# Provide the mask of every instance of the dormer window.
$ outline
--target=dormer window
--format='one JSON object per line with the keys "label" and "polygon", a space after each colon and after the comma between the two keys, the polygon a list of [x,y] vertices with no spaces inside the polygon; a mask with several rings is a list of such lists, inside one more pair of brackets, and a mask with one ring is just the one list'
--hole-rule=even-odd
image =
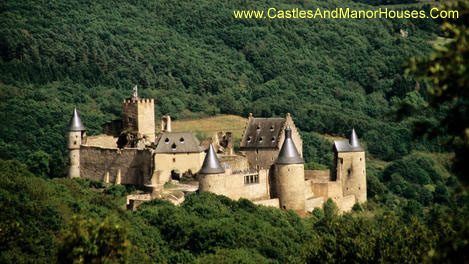
{"label": "dormer window", "polygon": [[273,124],[270,128],[270,131],[273,132],[274,131],[274,127]]}
{"label": "dormer window", "polygon": [[184,144],[184,138],[181,137],[180,139],[180,143],[183,144]]}
{"label": "dormer window", "polygon": [[252,137],[250,135],[247,140],[248,143],[250,143],[252,139]]}
{"label": "dormer window", "polygon": [[169,140],[170,142],[169,138],[166,138],[165,140],[165,144],[169,144]]}
{"label": "dormer window", "polygon": [[262,143],[263,141],[263,137],[260,137],[259,142]]}
{"label": "dormer window", "polygon": [[272,137],[271,140],[273,144],[275,141],[275,137]]}
{"label": "dormer window", "polygon": [[173,149],[171,150],[176,150],[176,145],[174,142],[171,147]]}
{"label": "dormer window", "polygon": [[256,130],[258,132],[260,132],[260,125],[257,125]]}

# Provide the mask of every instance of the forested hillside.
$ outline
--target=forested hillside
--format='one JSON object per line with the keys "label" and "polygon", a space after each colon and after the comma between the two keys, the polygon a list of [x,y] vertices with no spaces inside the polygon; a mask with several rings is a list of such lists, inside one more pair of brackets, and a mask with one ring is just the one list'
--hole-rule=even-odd
{"label": "forested hillside", "polygon": [[[301,1],[285,3],[276,0],[259,2],[243,1],[59,1],[2,1],[0,8],[0,112],[3,123],[0,129],[0,157],[7,159],[16,158],[26,162],[33,152],[41,150],[47,153],[55,163],[63,163],[66,124],[74,106],[78,107],[89,134],[100,133],[100,124],[119,116],[121,99],[131,96],[131,87],[139,84],[141,96],[156,98],[156,115],[169,114],[176,119],[186,116],[204,116],[222,113],[247,116],[250,111],[256,116],[281,116],[290,111],[301,130],[345,136],[353,126],[367,145],[370,153],[380,159],[390,160],[406,155],[413,148],[434,149],[434,143],[412,140],[409,125],[413,119],[399,121],[387,114],[404,102],[416,107],[426,103],[421,99],[425,92],[414,92],[416,82],[403,76],[402,63],[411,56],[426,54],[430,48],[428,41],[436,38],[434,20],[387,20],[383,19],[349,20],[234,20],[233,9],[265,9],[273,6],[284,9],[298,7],[305,9],[346,7],[359,7],[359,4],[343,1]],[[408,31],[408,37],[402,38],[400,30]],[[54,169],[56,175],[62,174]]]}
{"label": "forested hillside", "polygon": [[181,206],[175,206],[166,201],[156,200],[140,206],[136,212],[126,211],[121,207],[125,200],[124,196],[133,186],[115,186],[106,188],[102,193],[94,188],[103,184],[80,179],[43,179],[33,175],[17,162],[0,160],[0,207],[9,209],[8,213],[0,214],[0,263],[70,263],[115,263],[123,263],[126,259],[131,263],[342,263],[421,263],[425,261],[462,261],[468,245],[454,239],[456,233],[466,238],[469,231],[464,221],[469,211],[456,197],[447,202],[447,206],[433,204],[425,213],[416,209],[414,205],[400,206],[392,211],[365,211],[359,206],[354,207],[354,212],[341,216],[337,216],[337,208],[330,199],[323,209],[316,209],[312,216],[302,219],[295,212],[257,206],[244,199],[233,201],[225,197],[207,193],[189,196]]}
{"label": "forested hillside", "polygon": [[[0,1],[0,209],[0,263],[70,263],[74,260],[88,263],[254,263],[468,263],[468,198],[465,160],[469,157],[469,136],[467,80],[467,30],[441,34],[453,30],[451,23],[440,29],[440,21],[398,19],[234,20],[233,10],[265,10],[270,7],[281,9],[305,9],[345,7],[367,9],[378,8],[364,4],[392,4],[410,1],[315,1],[178,0],[102,1],[81,0],[29,1]],[[125,195],[137,192],[136,187],[65,178],[67,165],[66,129],[73,107],[77,107],[90,135],[101,133],[101,123],[120,117],[121,99],[131,96],[133,85],[138,85],[140,96],[155,98],[155,117],[168,113],[176,120],[191,119],[182,128],[201,122],[193,119],[224,114],[246,117],[251,111],[255,116],[270,117],[291,113],[302,135],[306,168],[327,168],[332,161],[331,143],[324,135],[345,137],[354,126],[367,152],[367,203],[354,205],[352,212],[340,216],[331,199],[303,219],[293,212],[257,206],[246,200],[235,201],[208,193],[189,195],[180,207],[157,199],[142,205],[134,212],[124,210]],[[428,60],[409,60],[413,56],[428,58],[435,40],[450,46]],[[433,89],[427,89],[429,68],[440,65],[430,80]],[[419,82],[404,74],[406,66]],[[467,13],[458,25],[467,24]],[[438,101],[432,91],[440,92]],[[230,116],[239,123],[242,118]]]}

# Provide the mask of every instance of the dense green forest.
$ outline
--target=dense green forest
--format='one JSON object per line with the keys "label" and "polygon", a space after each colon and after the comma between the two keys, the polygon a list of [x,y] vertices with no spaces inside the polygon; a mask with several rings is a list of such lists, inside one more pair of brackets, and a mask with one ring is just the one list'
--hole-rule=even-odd
{"label": "dense green forest", "polygon": [[[463,164],[469,153],[467,74],[467,30],[444,36],[439,22],[430,19],[304,20],[234,20],[232,10],[279,8],[376,8],[365,4],[342,0],[326,1],[153,1],[72,1],[0,1],[0,206],[6,213],[0,214],[0,263],[92,263],[137,262],[168,263],[377,263],[468,262],[468,205],[467,186],[456,164]],[[292,212],[257,206],[246,200],[232,201],[225,197],[206,194],[190,195],[179,208],[159,199],[143,205],[134,212],[124,210],[125,194],[135,192],[135,186],[105,186],[96,182],[66,179],[66,127],[73,108],[77,107],[90,135],[100,133],[102,123],[119,117],[121,99],[131,96],[131,88],[137,83],[141,97],[155,98],[155,117],[168,113],[175,119],[223,114],[277,116],[290,112],[301,131],[307,168],[322,168],[330,165],[332,145],[319,134],[346,136],[354,126],[367,150],[367,204],[354,206],[353,212],[339,216],[332,200],[303,219]],[[408,61],[413,56],[427,58],[440,37],[459,40],[430,61]],[[445,100],[434,100],[435,94],[426,85],[429,68],[436,64],[447,70],[431,80],[437,92],[441,83],[445,91]],[[404,74],[406,67],[420,79]]]}
{"label": "dense green forest", "polygon": [[[425,261],[462,261],[466,255],[468,245],[462,240],[456,240],[458,234],[466,238],[469,233],[465,220],[469,211],[467,199],[461,196],[441,199],[424,210],[415,200],[400,204],[395,204],[393,210],[385,210],[373,202],[367,206],[377,208],[364,210],[361,206],[355,206],[353,212],[342,216],[337,216],[337,208],[330,199],[323,209],[315,209],[312,216],[302,219],[295,212],[257,206],[246,200],[233,201],[225,197],[207,193],[190,195],[181,206],[175,206],[166,201],[154,200],[139,207],[136,212],[127,211],[121,207],[125,202],[125,194],[134,187],[121,185],[106,188],[103,193],[92,187],[99,187],[100,183],[59,178],[45,179],[33,175],[22,165],[17,162],[0,160],[0,205],[9,212],[0,215],[0,263],[50,263],[56,260],[61,263],[78,263],[80,255],[86,263],[117,263],[126,258],[132,263],[306,263],[421,263]],[[114,254],[99,254],[111,250]]]}
{"label": "dense green forest", "polygon": [[[46,2],[10,1],[1,3],[0,31],[0,110],[4,123],[0,130],[0,156],[5,159],[15,158],[25,162],[35,151],[44,151],[58,164],[65,153],[65,128],[73,107],[77,105],[90,135],[101,132],[101,124],[119,116],[121,99],[131,96],[131,87],[139,84],[141,96],[156,98],[156,116],[169,113],[175,120],[193,113],[202,116],[226,113],[247,116],[251,111],[256,116],[282,116],[289,111],[302,131],[346,136],[353,126],[368,147],[369,152],[377,158],[391,160],[407,154],[413,149],[440,150],[436,140],[412,139],[410,124],[421,116],[398,120],[388,113],[405,103],[418,107],[425,103],[425,89],[415,93],[415,81],[404,76],[402,65],[410,56],[427,54],[431,47],[429,41],[436,38],[436,23],[432,20],[387,20],[383,19],[355,20],[235,20],[232,13],[234,9],[261,9],[273,6],[284,8],[301,7],[305,9],[317,7],[332,8],[339,6],[360,7],[356,3],[340,1],[300,1],[287,4],[277,1],[269,1],[252,3],[243,1],[116,1],[112,2],[80,1],[50,1]],[[400,29],[408,31],[408,37],[402,38]],[[62,175],[53,167],[54,175]]]}

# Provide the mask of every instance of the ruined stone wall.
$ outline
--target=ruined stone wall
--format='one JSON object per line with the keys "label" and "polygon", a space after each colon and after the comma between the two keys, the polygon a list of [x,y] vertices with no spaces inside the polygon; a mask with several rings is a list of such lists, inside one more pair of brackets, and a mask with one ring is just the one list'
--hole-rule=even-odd
{"label": "ruined stone wall", "polygon": [[155,142],[155,130],[154,103],[154,99],[125,99],[122,104],[122,115],[123,129],[131,129],[138,132],[141,136],[145,136],[149,142]]}
{"label": "ruined stone wall", "polygon": [[154,99],[139,99],[138,108],[138,131],[142,136],[146,136],[149,142],[155,142],[155,116]]}
{"label": "ruined stone wall", "polygon": [[310,180],[313,182],[317,183],[321,183],[330,181],[330,170],[305,170],[305,178],[306,180]]}
{"label": "ruined stone wall", "polygon": [[87,136],[86,139],[86,146],[92,146],[106,148],[117,148],[117,143],[118,137],[116,137],[104,134],[100,134],[102,135],[91,136]]}
{"label": "ruined stone wall", "polygon": [[152,162],[152,156],[151,152],[147,150],[127,149],[113,149],[82,145],[80,149],[80,161],[81,169],[80,174],[81,178],[85,178],[97,181],[105,181],[107,173],[109,176],[109,182],[116,182],[118,174],[120,170],[122,184],[130,184],[141,185],[150,180]]}
{"label": "ruined stone wall", "polygon": [[245,171],[250,169],[247,157],[240,155],[218,155],[219,160],[221,164],[226,163],[234,172],[239,171]]}
{"label": "ruined stone wall", "polygon": [[200,169],[203,163],[205,156],[204,151],[199,153],[159,153],[155,154],[154,159],[154,166],[156,173],[155,174],[156,178],[152,179],[152,184],[164,184],[170,180],[171,176],[171,171],[176,170],[182,174],[191,171],[192,174],[196,174]]}
{"label": "ruined stone wall", "polygon": [[123,101],[122,106],[122,113],[121,111],[123,125],[123,129],[131,129],[135,131],[139,130],[138,129],[138,111],[137,102],[130,99],[127,99]]}
{"label": "ruined stone wall", "polygon": [[343,196],[355,195],[357,202],[363,203],[367,200],[366,193],[366,173],[365,152],[342,152],[338,154],[338,159],[337,163],[338,173],[338,178],[337,180],[341,182],[343,190]]}

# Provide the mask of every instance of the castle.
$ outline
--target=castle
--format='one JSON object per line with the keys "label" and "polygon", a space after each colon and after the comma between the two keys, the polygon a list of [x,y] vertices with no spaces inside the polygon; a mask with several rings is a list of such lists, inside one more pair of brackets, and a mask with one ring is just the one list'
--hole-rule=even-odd
{"label": "castle", "polygon": [[72,178],[78,177],[118,184],[132,184],[142,186],[150,194],[146,200],[160,196],[166,183],[173,179],[179,180],[184,177],[195,178],[199,181],[198,191],[216,193],[233,199],[246,198],[258,204],[285,209],[292,209],[302,215],[322,205],[328,198],[333,198],[341,211],[349,211],[355,203],[364,203],[366,199],[366,178],[365,153],[353,128],[349,141],[334,141],[334,163],[331,170],[305,170],[302,151],[303,141],[289,113],[283,118],[255,118],[250,113],[240,144],[240,150],[237,154],[234,150],[233,135],[229,132],[217,132],[205,148],[191,132],[171,132],[171,119],[168,115],[161,118],[161,132],[157,137],[155,127],[154,100],[139,98],[135,92],[133,97],[122,101],[122,119],[111,121],[103,125],[104,134],[95,136],[87,136],[85,127],[75,108],[68,127],[68,142],[70,165],[68,175]]}

